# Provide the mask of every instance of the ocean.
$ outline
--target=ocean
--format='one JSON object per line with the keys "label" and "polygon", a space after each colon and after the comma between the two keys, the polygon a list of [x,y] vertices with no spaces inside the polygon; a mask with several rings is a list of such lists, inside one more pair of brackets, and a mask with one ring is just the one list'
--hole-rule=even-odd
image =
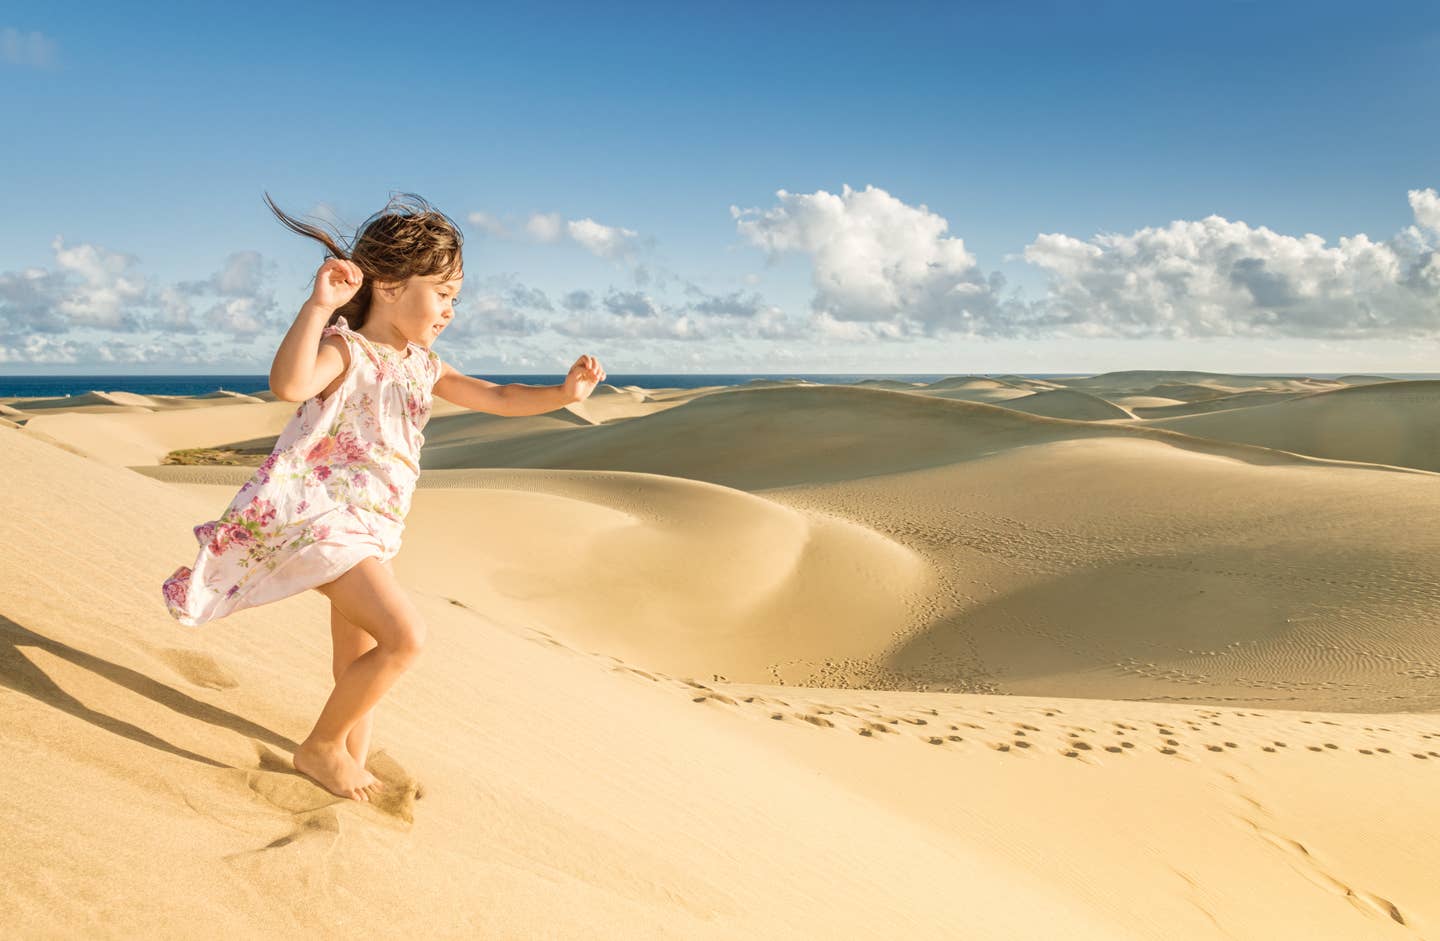
{"label": "ocean", "polygon": [[[168,395],[206,395],[220,390],[242,393],[262,392],[268,389],[268,377],[243,375],[55,375],[12,376],[0,375],[0,398],[21,397],[57,397],[94,391]],[[803,373],[769,374],[665,374],[608,375],[604,383],[615,386],[636,385],[647,388],[693,388],[717,385],[741,385],[754,380],[803,379],[818,383],[849,384],[871,380],[894,380],[908,382],[932,382],[952,376],[965,375],[988,376],[1017,375],[1040,379],[1068,378],[1093,375],[1097,373],[953,373],[817,374]],[[499,384],[514,383],[553,385],[563,381],[563,374],[489,374],[482,377]],[[1348,373],[1267,373],[1263,375],[1307,376],[1311,378],[1336,378],[1346,375],[1382,375],[1392,379],[1438,379],[1440,373],[1381,373],[1354,371]],[[1239,375],[1261,375],[1241,371]]]}

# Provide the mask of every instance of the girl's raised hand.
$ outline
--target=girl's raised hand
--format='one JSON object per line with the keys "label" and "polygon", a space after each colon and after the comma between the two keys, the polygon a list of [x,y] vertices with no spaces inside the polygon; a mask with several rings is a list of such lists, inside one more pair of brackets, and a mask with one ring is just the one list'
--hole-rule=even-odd
{"label": "girl's raised hand", "polygon": [[574,402],[582,401],[588,397],[599,383],[605,379],[606,373],[596,358],[588,355],[581,355],[570,369],[563,384],[567,397]]}
{"label": "girl's raised hand", "polygon": [[331,257],[325,261],[318,271],[310,300],[315,304],[333,311],[348,302],[356,293],[363,282],[363,274],[360,268],[351,261]]}

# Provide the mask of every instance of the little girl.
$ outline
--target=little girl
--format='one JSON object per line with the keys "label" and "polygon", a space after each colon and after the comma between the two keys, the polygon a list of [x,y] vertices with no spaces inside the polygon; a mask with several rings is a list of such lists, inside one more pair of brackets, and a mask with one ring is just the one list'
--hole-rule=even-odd
{"label": "little girl", "polygon": [[346,252],[322,230],[290,218],[266,196],[266,203],[286,227],[321,242],[329,254],[317,274],[313,291],[282,341],[269,372],[270,388],[280,400],[300,403],[269,455],[217,519],[193,527],[200,548],[193,566],[180,566],[162,585],[167,610],[181,623],[192,626],[315,588],[331,601],[334,688],[313,729],[293,754],[294,767],[337,795],[366,802],[384,786],[366,768],[373,707],[421,652],[426,623],[397,582],[392,567],[420,469],[419,458],[434,395],[466,408],[506,416],[540,414],[587,398],[606,374],[594,356],[579,356],[560,386],[501,385],[464,375],[440,359],[430,346],[454,317],[453,306],[463,282],[462,237],[457,225],[418,196],[400,193],[364,224]]}

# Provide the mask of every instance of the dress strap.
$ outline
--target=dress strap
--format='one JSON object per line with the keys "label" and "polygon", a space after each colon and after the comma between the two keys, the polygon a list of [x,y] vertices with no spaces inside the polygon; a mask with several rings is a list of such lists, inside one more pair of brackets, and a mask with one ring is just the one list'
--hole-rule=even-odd
{"label": "dress strap", "polygon": [[375,365],[380,365],[381,361],[380,353],[368,339],[351,328],[345,316],[341,314],[335,322],[322,329],[322,337],[337,335],[344,337],[351,346],[358,345]]}

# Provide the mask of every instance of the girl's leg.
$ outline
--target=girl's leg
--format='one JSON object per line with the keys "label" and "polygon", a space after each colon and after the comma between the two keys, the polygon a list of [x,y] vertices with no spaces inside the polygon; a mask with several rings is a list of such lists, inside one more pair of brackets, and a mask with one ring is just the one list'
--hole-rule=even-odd
{"label": "girl's leg", "polygon": [[[349,666],[360,656],[377,646],[375,639],[369,634],[349,621],[332,602],[331,607],[331,625],[333,648],[332,669],[336,683]],[[351,729],[346,740],[347,751],[361,768],[365,767],[368,756],[375,709],[370,709]]]}
{"label": "girl's leg", "polygon": [[389,569],[373,557],[366,558],[334,581],[318,587],[347,620],[372,636],[377,646],[357,657],[341,674],[310,735],[294,753],[295,768],[319,782],[334,794],[368,801],[369,774],[349,754],[346,743],[350,731],[416,659],[423,647],[427,626]]}

